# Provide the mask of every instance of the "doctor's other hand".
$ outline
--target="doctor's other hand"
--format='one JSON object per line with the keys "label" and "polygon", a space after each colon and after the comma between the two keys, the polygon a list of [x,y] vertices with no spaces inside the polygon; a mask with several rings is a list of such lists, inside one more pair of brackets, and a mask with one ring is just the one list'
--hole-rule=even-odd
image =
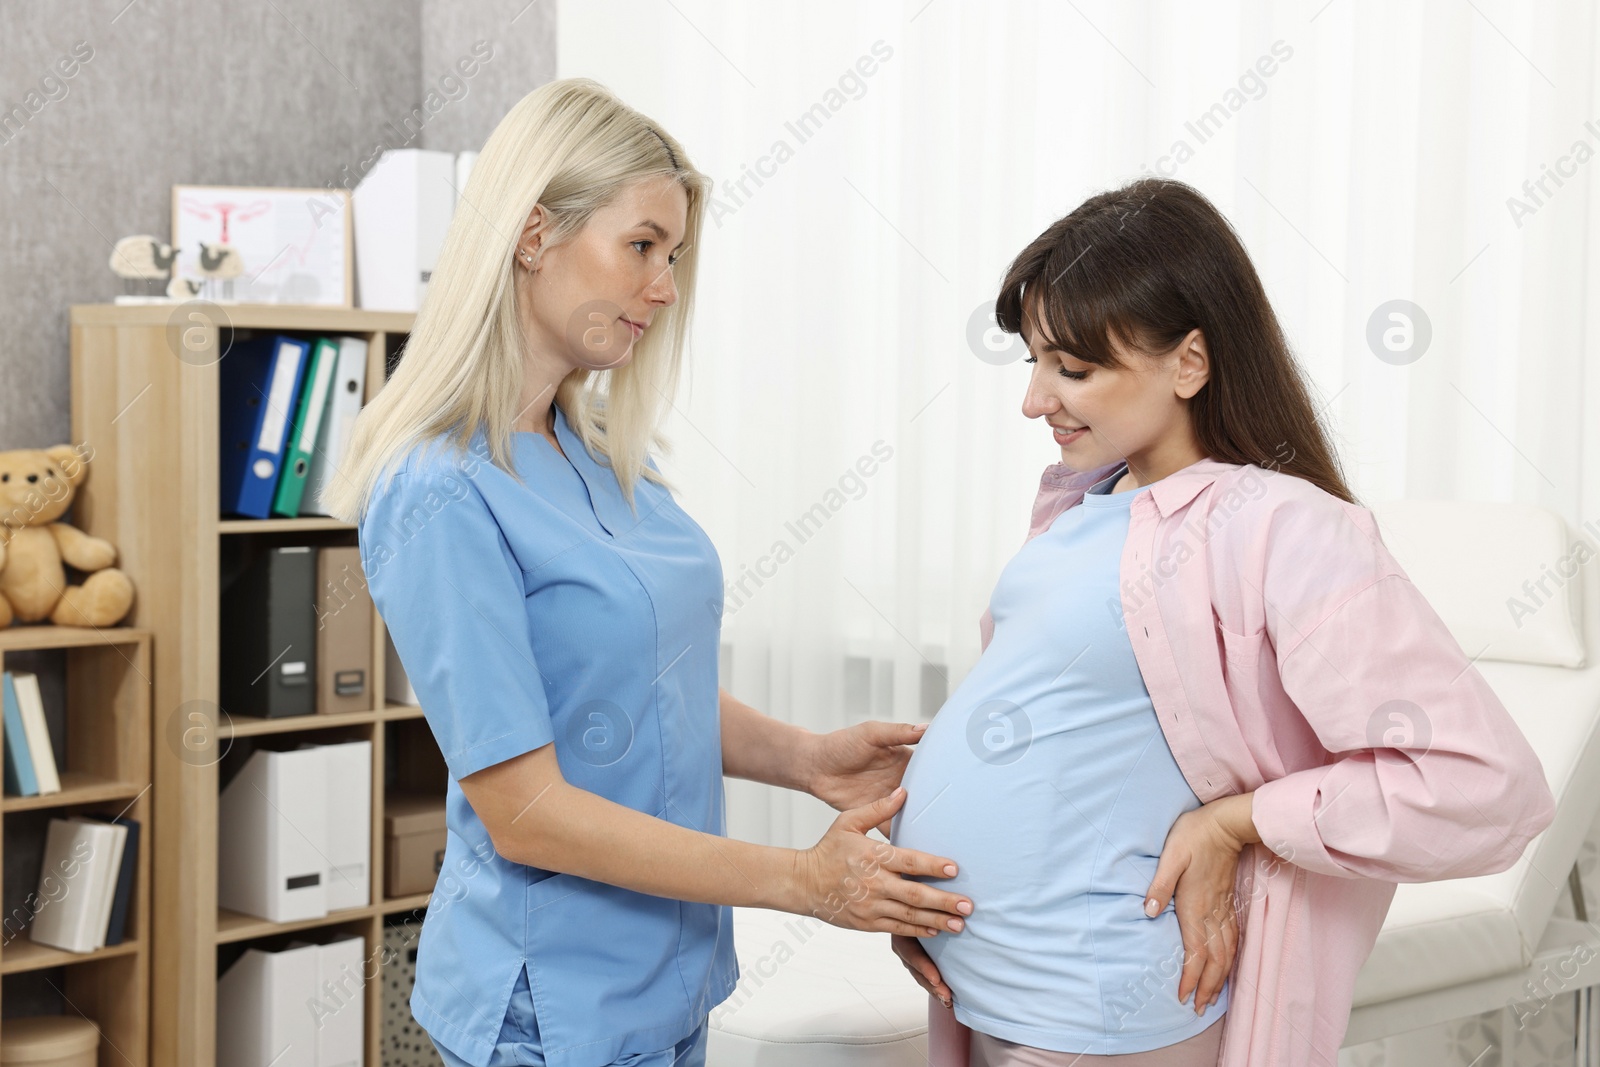
{"label": "doctor's other hand", "polygon": [[795,851],[788,912],[813,915],[841,928],[915,936],[932,936],[945,931],[959,932],[972,909],[971,899],[901,877],[902,874],[944,879],[955,876],[957,868],[952,860],[865,837],[866,831],[887,820],[901,807],[907,794],[898,786],[894,792],[872,803],[843,812],[813,848]]}
{"label": "doctor's other hand", "polygon": [[[900,784],[912,753],[911,746],[920,740],[928,724],[879,721],[864,721],[845,728],[814,736],[805,755],[807,791],[841,812],[869,804],[883,797]],[[877,826],[885,838],[890,837],[889,822]]]}
{"label": "doctor's other hand", "polygon": [[892,950],[924,990],[939,1000],[947,1008],[952,1006],[953,994],[943,982],[936,965],[918,938],[892,934],[890,940]]}

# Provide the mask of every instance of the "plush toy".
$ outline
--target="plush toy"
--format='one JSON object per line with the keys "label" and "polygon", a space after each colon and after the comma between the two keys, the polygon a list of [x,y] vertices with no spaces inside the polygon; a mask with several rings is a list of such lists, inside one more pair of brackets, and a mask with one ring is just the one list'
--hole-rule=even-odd
{"label": "plush toy", "polygon": [[[16,622],[38,622],[47,618],[58,625],[108,627],[122,620],[132,605],[134,589],[127,575],[111,566],[117,557],[114,544],[88,535],[69,524],[55,521],[66,512],[87,472],[87,461],[73,445],[60,445],[44,450],[17,450],[0,452],[0,576],[0,628]],[[82,585],[68,586],[63,563],[89,574]]]}

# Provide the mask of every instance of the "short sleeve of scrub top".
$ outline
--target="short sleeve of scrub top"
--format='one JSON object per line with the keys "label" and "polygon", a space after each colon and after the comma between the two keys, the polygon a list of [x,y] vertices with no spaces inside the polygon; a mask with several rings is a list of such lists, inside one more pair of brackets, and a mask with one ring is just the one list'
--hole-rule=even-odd
{"label": "short sleeve of scrub top", "polygon": [[625,1056],[666,1049],[691,1034],[734,989],[738,978],[730,907],[668,899],[510,861],[498,854],[458,783],[472,773],[551,743],[567,782],[660,819],[710,834],[726,835],[717,678],[723,576],[714,545],[663,486],[641,479],[635,487],[636,515],[609,466],[589,454],[557,405],[556,432],[565,457],[539,433],[515,433],[512,453],[521,483],[490,461],[481,430],[464,455],[442,440],[413,448],[374,492],[358,531],[369,589],[446,764],[446,849],[418,942],[412,1013],[433,1039],[468,1062],[484,1064],[494,1048],[518,974],[525,968],[546,1062],[552,1067],[601,1067]]}

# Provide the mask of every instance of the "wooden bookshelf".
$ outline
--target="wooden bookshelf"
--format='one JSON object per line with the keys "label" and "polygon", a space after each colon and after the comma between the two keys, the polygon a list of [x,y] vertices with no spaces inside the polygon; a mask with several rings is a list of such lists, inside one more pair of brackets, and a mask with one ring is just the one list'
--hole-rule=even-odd
{"label": "wooden bookshelf", "polygon": [[[284,544],[355,545],[355,527],[337,520],[314,517],[258,521],[223,517],[220,512],[218,366],[238,330],[267,330],[311,338],[321,335],[362,335],[369,343],[364,402],[376,394],[412,326],[412,314],[300,306],[212,305],[199,302],[162,306],[79,305],[71,308],[72,441],[94,449],[75,511],[78,526],[119,545],[121,566],[136,583],[135,623],[154,634],[154,847],[151,967],[159,979],[150,987],[150,1061],[163,1067],[212,1067],[216,1057],[216,982],[219,970],[253,942],[272,949],[307,931],[362,935],[370,974],[382,958],[384,919],[425,908],[428,895],[384,898],[384,770],[393,766],[394,788],[444,791],[445,766],[418,708],[385,702],[383,623],[375,611],[370,677],[375,707],[359,712],[265,719],[229,714],[218,706],[220,591],[224,564],[238,553]],[[234,748],[362,739],[373,743],[369,903],[303,922],[275,923],[219,908],[217,900],[217,819],[221,768]],[[383,983],[367,981],[365,1063],[381,1064]]]}
{"label": "wooden bookshelf", "polygon": [[[152,634],[132,626],[102,629],[45,625],[18,625],[0,632],[0,669],[35,669],[58,656],[65,670],[65,746],[56,748],[55,757],[62,788],[59,792],[35,796],[5,796],[0,802],[0,849],[16,881],[33,887],[39,882],[38,857],[16,858],[7,839],[15,835],[14,820],[37,820],[41,832],[51,818],[79,814],[123,815],[141,824],[134,881],[121,943],[85,953],[63,950],[29,940],[35,897],[8,912],[0,939],[0,976],[7,980],[37,972],[58,971],[41,977],[62,997],[65,1014],[80,1014],[94,1022],[101,1034],[99,1061],[139,1067],[148,1066],[151,934],[150,884],[152,831],[151,734],[153,689]],[[32,870],[13,872],[9,864],[30,862]]]}

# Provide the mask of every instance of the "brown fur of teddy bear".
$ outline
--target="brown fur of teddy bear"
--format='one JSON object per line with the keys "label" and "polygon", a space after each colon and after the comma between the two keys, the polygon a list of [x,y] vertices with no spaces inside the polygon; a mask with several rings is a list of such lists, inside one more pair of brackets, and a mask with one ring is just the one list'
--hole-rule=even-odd
{"label": "brown fur of teddy bear", "polygon": [[[88,535],[69,524],[55,521],[68,510],[87,472],[87,460],[74,445],[60,445],[44,450],[17,450],[0,452],[0,628],[16,622],[34,623],[47,618],[56,625],[109,627],[126,617],[135,592],[127,575],[111,566],[116,560],[116,548],[108,541]],[[81,585],[68,585],[63,563],[89,574]]]}

